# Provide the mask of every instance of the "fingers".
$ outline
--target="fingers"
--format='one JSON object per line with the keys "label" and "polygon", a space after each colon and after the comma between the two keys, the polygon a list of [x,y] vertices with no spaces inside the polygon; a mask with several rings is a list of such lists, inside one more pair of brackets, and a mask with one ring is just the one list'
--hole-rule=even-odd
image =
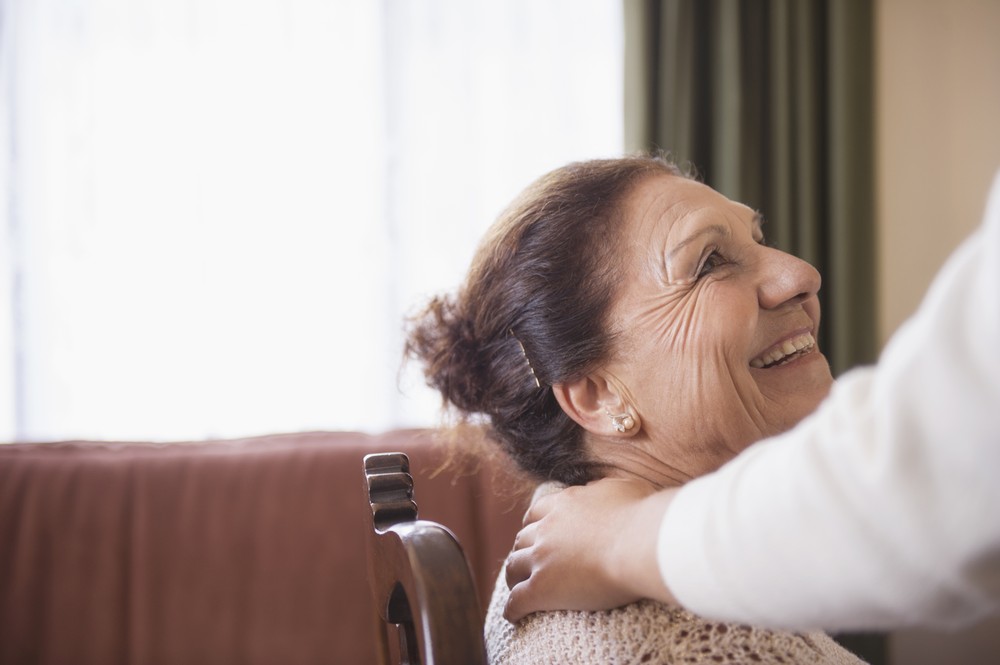
{"label": "fingers", "polygon": [[504,609],[504,617],[512,623],[518,621],[528,614],[544,608],[535,607],[532,599],[537,593],[531,579],[535,556],[534,547],[540,522],[552,509],[557,496],[565,490],[553,485],[552,489],[548,489],[543,493],[537,493],[532,503],[523,517],[522,528],[515,537],[512,551],[505,564],[505,580],[511,592]]}
{"label": "fingers", "polygon": [[551,493],[540,497],[533,501],[524,515],[522,522],[523,525],[528,525],[541,519],[550,512],[557,493]]}
{"label": "fingers", "polygon": [[504,608],[504,616],[506,620],[512,623],[516,623],[522,619],[529,613],[526,609],[527,605],[525,597],[529,592],[526,582],[513,587]]}
{"label": "fingers", "polygon": [[532,565],[530,549],[534,543],[537,529],[537,523],[530,523],[519,531],[515,537],[512,551],[506,560],[505,569],[505,577],[508,588],[512,589],[518,584],[526,580],[530,577]]}
{"label": "fingers", "polygon": [[505,578],[508,588],[512,589],[518,584],[525,581],[530,577],[531,571],[531,564],[528,550],[522,549],[511,553],[507,560],[505,568]]}
{"label": "fingers", "polygon": [[512,623],[516,623],[529,614],[544,608],[536,607],[532,597],[536,594],[531,576],[532,571],[531,554],[531,549],[520,549],[511,553],[507,560],[505,568],[505,580],[510,591],[503,613],[505,618]]}
{"label": "fingers", "polygon": [[564,608],[557,599],[555,604],[550,604],[553,600],[551,593],[545,591],[546,583],[534,574],[530,560],[531,550],[523,550],[512,553],[508,561],[506,572],[506,579],[510,592],[503,612],[505,619],[514,624],[532,613]]}
{"label": "fingers", "polygon": [[534,544],[537,530],[537,523],[531,523],[521,529],[516,535],[513,544],[513,550],[515,551],[530,547]]}
{"label": "fingers", "polygon": [[539,606],[536,598],[538,594],[537,585],[532,577],[531,550],[523,549],[514,552],[509,556],[506,567],[506,580],[510,593],[504,608],[504,616],[510,623],[516,623],[531,613],[549,608]]}

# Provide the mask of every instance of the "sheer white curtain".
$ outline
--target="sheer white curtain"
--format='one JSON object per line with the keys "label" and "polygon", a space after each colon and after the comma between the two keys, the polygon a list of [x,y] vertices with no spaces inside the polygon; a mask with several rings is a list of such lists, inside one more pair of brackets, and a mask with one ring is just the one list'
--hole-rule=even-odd
{"label": "sheer white curtain", "polygon": [[378,2],[315,0],[2,0],[1,213],[5,245],[0,262],[0,438],[32,440],[76,437],[160,439],[213,437],[314,429],[377,429],[434,422],[437,404],[412,371],[400,375],[402,317],[432,293],[456,286],[484,229],[514,194],[534,177],[569,160],[621,153],[621,0],[389,0]]}

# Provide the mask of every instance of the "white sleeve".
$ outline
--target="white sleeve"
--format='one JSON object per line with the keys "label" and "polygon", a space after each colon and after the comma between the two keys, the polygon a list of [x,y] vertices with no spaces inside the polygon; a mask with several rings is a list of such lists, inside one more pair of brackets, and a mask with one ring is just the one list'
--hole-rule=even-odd
{"label": "white sleeve", "polygon": [[659,530],[658,559],[663,578],[684,607],[712,618],[797,629],[875,629],[919,624],[945,626],[965,623],[1000,609],[1000,178],[997,174],[983,226],[947,261],[917,313],[890,341],[876,367],[856,370],[842,377],[821,407],[792,431],[753,446],[717,472],[686,484],[666,513]]}

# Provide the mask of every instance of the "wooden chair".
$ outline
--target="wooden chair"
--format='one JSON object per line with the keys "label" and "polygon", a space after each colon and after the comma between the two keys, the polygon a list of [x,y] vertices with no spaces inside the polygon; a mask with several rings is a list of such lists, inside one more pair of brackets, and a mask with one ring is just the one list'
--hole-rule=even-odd
{"label": "wooden chair", "polygon": [[390,651],[388,632],[395,632],[398,637],[400,663],[412,665],[485,665],[487,661],[483,637],[483,618],[468,562],[455,536],[441,524],[417,519],[417,506],[413,499],[413,481],[409,471],[409,460],[404,453],[383,453],[364,456],[365,487],[371,509],[368,513],[368,574],[376,610],[377,649],[382,663],[389,665]]}

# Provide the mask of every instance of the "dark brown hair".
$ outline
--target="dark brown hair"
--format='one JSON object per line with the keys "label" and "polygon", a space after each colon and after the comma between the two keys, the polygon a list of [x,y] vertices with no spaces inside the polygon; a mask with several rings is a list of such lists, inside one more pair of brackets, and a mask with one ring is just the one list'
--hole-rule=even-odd
{"label": "dark brown hair", "polygon": [[616,252],[627,198],[638,181],[656,174],[682,175],[675,165],[662,158],[644,156],[573,163],[546,174],[527,188],[501,215],[480,245],[465,283],[456,296],[435,297],[409,324],[406,355],[423,361],[427,384],[441,392],[445,404],[455,407],[464,421],[485,415],[491,435],[523,470],[540,479],[553,479],[569,484],[583,484],[595,476],[595,468],[583,450],[583,430],[562,411],[549,386],[582,377],[608,358],[612,341],[607,319],[614,297],[620,265]]}

